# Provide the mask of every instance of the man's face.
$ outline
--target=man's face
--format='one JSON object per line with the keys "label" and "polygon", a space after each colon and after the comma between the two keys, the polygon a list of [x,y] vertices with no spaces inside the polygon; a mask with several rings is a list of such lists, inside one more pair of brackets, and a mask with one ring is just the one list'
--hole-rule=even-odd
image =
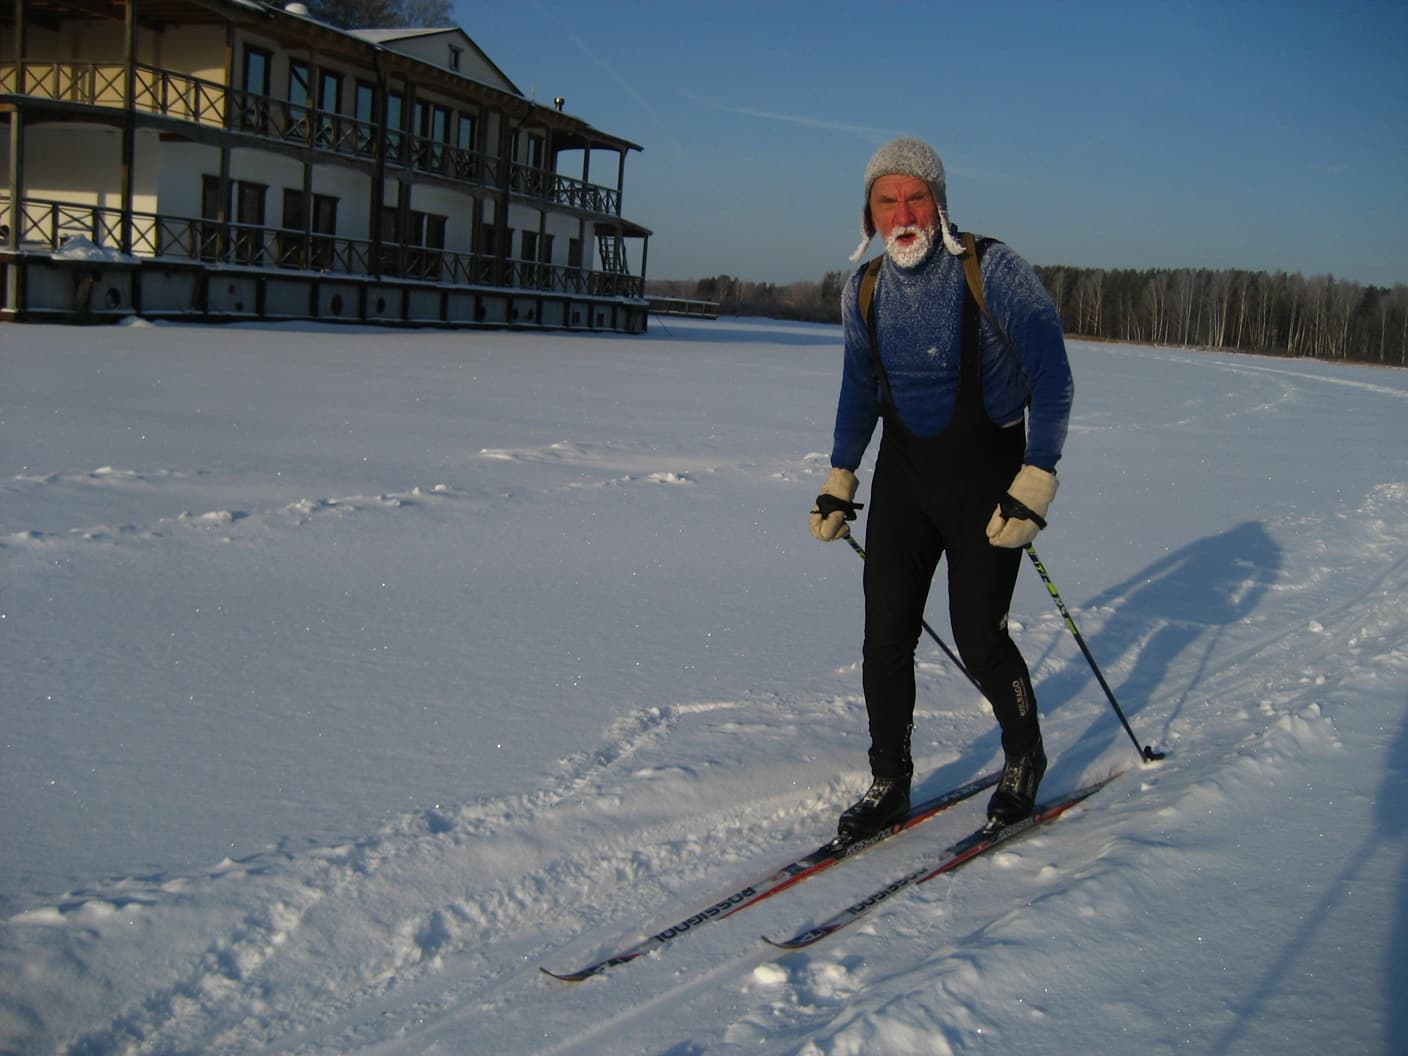
{"label": "man's face", "polygon": [[911,250],[917,240],[926,235],[929,242],[937,231],[938,207],[927,182],[912,176],[902,175],[888,175],[877,178],[872,186],[869,199],[870,212],[878,233],[887,246],[904,251]]}

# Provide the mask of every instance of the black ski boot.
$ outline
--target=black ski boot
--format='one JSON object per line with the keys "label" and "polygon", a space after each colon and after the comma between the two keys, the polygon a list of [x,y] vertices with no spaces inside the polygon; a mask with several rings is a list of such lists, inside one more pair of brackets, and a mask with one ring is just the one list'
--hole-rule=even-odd
{"label": "black ski boot", "polygon": [[1042,743],[1039,739],[1023,751],[1006,756],[1001,779],[988,805],[988,830],[994,830],[1026,818],[1033,812],[1038,788],[1048,765]]}
{"label": "black ski boot", "polygon": [[906,778],[888,778],[876,777],[863,797],[842,814],[838,826],[838,839],[844,842],[855,842],[875,835],[906,816],[910,807],[910,780]]}

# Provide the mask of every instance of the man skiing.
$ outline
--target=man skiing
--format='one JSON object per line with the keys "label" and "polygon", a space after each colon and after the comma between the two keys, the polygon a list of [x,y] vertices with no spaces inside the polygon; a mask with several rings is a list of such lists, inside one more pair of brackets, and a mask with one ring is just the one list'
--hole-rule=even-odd
{"label": "man skiing", "polygon": [[981,309],[965,282],[963,245],[948,222],[944,169],[936,151],[920,140],[900,137],[877,150],[866,169],[860,257],[877,231],[886,245],[870,297],[861,297],[864,269],[853,275],[843,294],[844,361],[830,470],[808,519],[811,534],[824,542],[843,538],[855,516],[858,468],[880,417],[885,423],[871,487],[864,574],[863,685],[869,722],[871,787],[840,819],[838,830],[844,840],[874,834],[908,813],[913,766],[910,743],[915,697],[914,659],[929,589],[940,557],[947,555],[949,608],[953,636],[965,667],[991,704],[1001,727],[1003,774],[987,808],[991,825],[1005,824],[1030,814],[1046,765],[1035,699],[1026,664],[1007,632],[1008,612],[1023,550],[1040,529],[1058,486],[1055,475],[1065,436],[1074,389],[1057,310],[1030,266],[1001,242],[984,243],[979,257],[986,310]]}

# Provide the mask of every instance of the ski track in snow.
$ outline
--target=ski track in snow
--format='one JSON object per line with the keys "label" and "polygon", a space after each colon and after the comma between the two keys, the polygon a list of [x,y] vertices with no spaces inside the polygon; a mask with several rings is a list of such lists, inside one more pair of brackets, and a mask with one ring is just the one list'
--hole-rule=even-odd
{"label": "ski track in snow", "polygon": [[[296,854],[280,852],[220,863],[201,876],[128,878],[15,915],[10,926],[63,932],[64,959],[81,963],[106,943],[121,947],[133,930],[160,931],[166,919],[218,917],[227,923],[191,961],[195,969],[145,993],[139,1004],[74,1043],[73,1052],[244,1051],[276,1045],[298,1051],[310,1009],[332,1020],[332,1036],[317,1043],[329,1051],[366,1043],[365,1026],[339,1035],[335,1016],[350,1008],[359,1024],[383,998],[402,1006],[429,975],[426,1001],[449,1008],[486,1000],[509,984],[539,984],[538,959],[554,955],[585,928],[611,924],[625,909],[606,900],[612,888],[624,888],[642,905],[668,906],[681,896],[669,888],[714,846],[728,846],[733,865],[764,852],[762,832],[814,818],[820,805],[814,795],[779,795],[735,809],[726,799],[686,818],[652,819],[648,805],[630,801],[622,785],[650,784],[658,772],[632,765],[635,757],[668,739],[690,718],[723,716],[756,702],[709,702],[635,713],[619,721],[598,749],[566,760],[555,786],[525,796],[408,816],[368,840]],[[622,810],[643,814],[642,824],[625,840],[616,830]],[[451,991],[435,979],[447,960],[458,960]],[[471,890],[458,892],[455,878],[475,878]],[[521,871],[500,869],[497,863],[532,864]],[[425,889],[423,876],[450,882]],[[356,968],[348,975],[329,968],[332,964]],[[41,947],[30,956],[61,956]]]}
{"label": "ski track in snow", "polygon": [[544,447],[513,449],[482,449],[479,457],[489,460],[512,463],[557,464],[584,468],[628,470],[623,476],[613,476],[586,484],[574,480],[568,487],[599,486],[639,483],[685,485],[692,484],[691,474],[715,472],[716,468],[712,460],[704,459],[693,460],[691,470],[655,470],[659,460],[645,445],[616,443],[594,444],[570,441],[560,441]]}
{"label": "ski track in snow", "polygon": [[[553,786],[528,795],[405,816],[372,837],[343,845],[224,861],[202,874],[127,878],[13,916],[8,928],[31,939],[24,954],[79,985],[179,921],[222,922],[200,950],[173,951],[175,964],[148,965],[146,983],[110,1022],[74,1041],[70,1052],[332,1052],[405,1043],[417,1049],[416,1022],[429,1021],[439,1033],[475,1021],[487,1040],[497,1036],[485,1019],[526,1030],[536,1002],[569,1000],[535,971],[544,960],[566,965],[623,942],[778,856],[778,845],[806,848],[815,822],[845,796],[838,782],[821,795],[783,793],[741,804],[653,761],[672,740],[698,734],[692,723],[733,724],[760,706],[786,712],[803,702],[718,701],[636,712],[619,720],[597,747],[566,760]],[[1022,935],[1036,913],[1081,919],[1128,892],[1132,879],[1173,865],[1163,841],[1148,836],[1150,815],[1167,829],[1191,825],[1199,815],[1227,810],[1239,787],[1292,771],[1300,757],[1338,749],[1334,724],[1320,704],[1336,681],[1392,657],[1404,640],[1408,558],[1398,556],[1395,528],[1408,510],[1408,485],[1384,485],[1339,524],[1313,526],[1319,560],[1276,586],[1282,592],[1306,592],[1329,576],[1356,581],[1334,604],[1305,611],[1301,621],[1206,661],[1190,648],[1169,665],[1162,697],[1179,702],[1158,741],[1171,751],[1168,763],[1129,774],[1086,808],[974,869],[1036,877],[1015,901],[1000,888],[983,904],[1009,907],[956,930],[942,891],[920,890],[829,949],[777,957],[750,945],[679,981],[648,966],[669,963],[671,949],[615,971],[636,975],[630,1005],[601,993],[594,1023],[541,1051],[580,1053],[702,990],[741,978],[744,1011],[725,1034],[729,1045],[746,1052],[775,1035],[810,1037],[797,1053],[958,1052],[980,1027],[984,965]],[[932,958],[886,971],[838,951],[863,947],[896,927],[934,932]],[[699,797],[700,809],[683,816],[651,809],[652,785]],[[1231,736],[1235,744],[1207,778],[1193,779],[1180,760],[1198,758]],[[1236,696],[1248,702],[1235,716],[1243,733],[1221,728],[1202,702]],[[1143,637],[1109,665],[1115,679],[1132,669],[1151,640]],[[1255,671],[1281,670],[1275,681],[1249,681],[1241,672],[1253,658]],[[927,1034],[931,1017],[951,1027],[942,1044]],[[1100,708],[1085,704],[1080,717],[1108,729]],[[850,890],[864,890],[865,869],[851,865]],[[1135,718],[1144,727],[1161,710],[1145,706]],[[1364,568],[1365,552],[1382,554],[1388,563]],[[1036,623],[1043,637],[1060,633],[1045,617]],[[1051,733],[1071,738],[1058,710]],[[1359,535],[1341,548],[1324,544],[1349,532]],[[910,1024],[891,1014],[896,1002],[909,1010]],[[974,898],[961,875],[951,887]],[[885,1000],[866,997],[877,982]]]}
{"label": "ski track in snow", "polygon": [[[70,528],[63,532],[23,529],[0,534],[0,548],[52,547],[70,543],[151,542],[184,532],[229,543],[236,537],[228,530],[237,524],[245,531],[281,526],[301,527],[312,518],[404,510],[428,503],[485,500],[441,483],[430,485],[413,485],[402,491],[372,495],[306,498],[263,509],[214,508],[198,513],[185,510],[149,523],[104,524]],[[40,489],[75,492],[90,488],[147,492],[164,484],[210,477],[205,469],[192,474],[167,468],[151,470],[119,469],[108,466],[89,471],[17,476],[0,489],[0,499],[46,500]],[[600,468],[604,461],[587,453],[588,445],[561,443],[540,451],[483,451],[482,458],[500,461],[555,462],[586,468]],[[689,485],[692,473],[715,471],[711,462],[701,462],[698,469],[687,472],[673,469],[640,471],[593,482],[598,486],[633,484]],[[580,480],[563,485],[570,488],[588,486]],[[620,465],[619,459],[607,464]]]}
{"label": "ski track in snow", "polygon": [[[411,485],[402,490],[372,495],[302,497],[273,506],[253,507],[218,506],[197,513],[187,509],[148,523],[123,523],[75,526],[60,530],[19,528],[0,533],[0,549],[53,548],[66,544],[147,542],[172,537],[235,542],[234,526],[246,533],[277,527],[301,527],[314,518],[407,510],[423,505],[450,502],[487,503],[514,493],[503,488],[471,492],[443,483]],[[668,468],[660,468],[660,457],[643,444],[612,441],[597,443],[566,440],[535,448],[484,448],[475,457],[489,463],[556,466],[582,471],[571,479],[536,493],[542,499],[558,487],[570,489],[632,485],[690,486],[700,477],[730,471],[757,472],[757,465],[730,467],[704,456],[685,461],[672,456]],[[247,482],[224,480],[211,469],[184,470],[165,467],[145,469],[104,466],[92,470],[18,474],[0,486],[0,499],[14,507],[24,502],[61,506],[90,489],[120,497],[124,491],[147,500],[160,489],[194,489],[203,494],[247,486]],[[769,467],[772,479],[792,481],[824,471],[828,456],[812,453],[799,464],[788,462]]]}
{"label": "ski track in snow", "polygon": [[[452,499],[454,491],[446,484],[415,485],[402,492],[367,496],[305,498],[264,510],[214,508],[196,514],[188,510],[144,524],[134,523],[107,524],[68,528],[63,533],[26,528],[0,536],[0,549],[28,547],[52,548],[66,544],[130,542],[148,542],[175,536],[179,532],[195,533],[197,539],[215,534],[222,542],[232,541],[233,536],[217,534],[243,521],[242,528],[265,527],[281,524],[298,527],[319,514],[343,516],[359,512],[407,509],[421,503]],[[87,488],[149,490],[163,484],[207,476],[208,470],[191,475],[172,469],[143,470],[103,467],[89,472],[53,473],[40,476],[25,475],[14,478],[0,491],[0,496],[45,501],[40,489],[74,493]]]}

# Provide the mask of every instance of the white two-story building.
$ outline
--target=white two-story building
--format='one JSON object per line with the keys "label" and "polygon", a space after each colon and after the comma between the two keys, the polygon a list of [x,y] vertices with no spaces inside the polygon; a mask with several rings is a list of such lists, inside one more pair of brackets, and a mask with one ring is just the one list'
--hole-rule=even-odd
{"label": "white two-story building", "polygon": [[622,216],[625,159],[637,146],[568,114],[561,98],[546,106],[527,98],[461,29],[343,31],[313,19],[300,4],[278,6],[251,0],[0,0],[0,319],[97,321],[128,316],[214,320],[297,319],[420,325],[553,327],[642,332],[647,324],[644,279],[649,231]]}

